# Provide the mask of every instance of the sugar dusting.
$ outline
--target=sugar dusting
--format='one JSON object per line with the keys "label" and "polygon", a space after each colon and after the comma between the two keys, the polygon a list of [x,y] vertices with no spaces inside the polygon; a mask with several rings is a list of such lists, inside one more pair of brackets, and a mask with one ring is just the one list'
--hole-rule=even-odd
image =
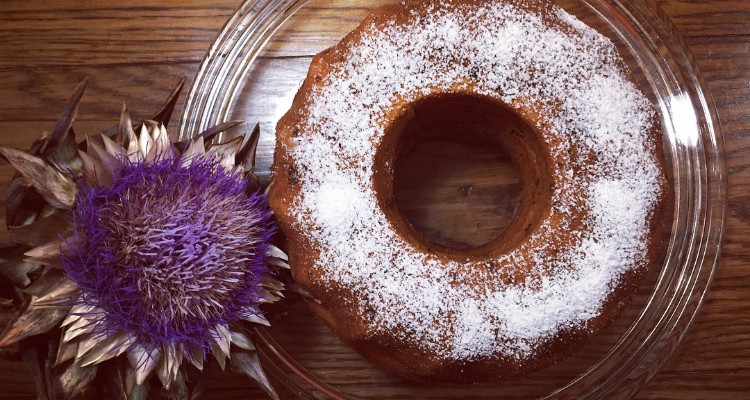
{"label": "sugar dusting", "polygon": [[[625,78],[614,46],[609,40],[559,8],[547,9],[543,18],[512,4],[493,2],[470,6],[434,8],[426,17],[414,14],[406,24],[364,28],[367,34],[347,52],[311,96],[291,152],[304,188],[294,202],[298,229],[310,234],[320,253],[314,267],[323,271],[329,284],[351,294],[340,301],[349,302],[368,322],[369,333],[387,332],[444,358],[463,360],[492,356],[526,358],[562,329],[585,329],[585,323],[596,316],[623,273],[645,265],[649,216],[660,195],[660,173],[648,135],[653,109],[637,88]],[[430,254],[418,251],[396,234],[380,210],[372,184],[373,158],[384,131],[383,122],[395,99],[413,101],[433,93],[466,90],[514,104],[531,99],[543,117],[537,122],[555,163],[552,213],[565,216],[559,224],[543,223],[518,248],[493,260],[444,262]],[[521,264],[531,271],[523,281],[509,283],[507,278]],[[576,166],[574,147],[578,154],[593,154],[594,164],[584,167]],[[552,251],[562,240],[562,235],[575,237],[574,245]],[[569,221],[583,209],[584,224]]]}

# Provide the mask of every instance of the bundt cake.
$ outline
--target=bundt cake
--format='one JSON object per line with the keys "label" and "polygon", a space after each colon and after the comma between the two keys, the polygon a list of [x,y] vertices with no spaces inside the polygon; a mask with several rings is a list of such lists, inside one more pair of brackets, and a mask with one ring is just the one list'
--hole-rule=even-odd
{"label": "bundt cake", "polygon": [[[649,265],[655,262],[667,193],[664,156],[654,107],[633,81],[613,42],[563,10],[543,0],[417,0],[378,8],[337,45],[317,55],[290,109],[279,122],[269,201],[287,238],[293,279],[307,292],[309,306],[346,343],[383,368],[406,377],[428,381],[473,382],[508,378],[547,366],[571,354],[609,325],[619,314]],[[521,202],[514,220],[496,240],[465,251],[431,243],[417,232],[394,204],[393,179],[404,153],[427,137],[477,138],[504,147],[521,175]]]}

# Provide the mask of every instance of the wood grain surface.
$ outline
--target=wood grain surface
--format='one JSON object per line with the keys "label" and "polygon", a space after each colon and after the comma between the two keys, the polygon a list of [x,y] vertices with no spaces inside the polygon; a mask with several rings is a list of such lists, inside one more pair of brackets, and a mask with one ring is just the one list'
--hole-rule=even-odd
{"label": "wood grain surface", "polygon": [[[186,76],[189,83],[205,53],[225,22],[240,4],[240,0],[123,0],[116,2],[105,0],[3,0],[0,4],[0,144],[26,148],[43,131],[50,130],[70,93],[82,77],[90,77],[89,88],[80,108],[77,125],[77,132],[97,132],[116,123],[123,100],[136,115],[144,115],[157,108],[180,77]],[[636,397],[642,399],[750,399],[750,190],[750,0],[664,0],[660,3],[690,47],[716,101],[724,133],[728,179],[728,206],[724,245],[718,272],[702,309],[682,344],[660,372]],[[33,380],[22,364],[2,361],[0,365],[0,399],[35,399]],[[214,371],[203,399],[233,399],[264,398],[247,380],[235,375],[220,375]],[[0,208],[4,207],[4,184],[12,175],[11,169],[2,163],[0,172]],[[185,96],[179,102],[172,123],[175,127]],[[0,326],[5,324],[9,314],[0,312]],[[346,376],[347,365],[342,363],[339,373]],[[332,21],[346,16],[331,14]],[[282,57],[295,54],[277,54]]]}

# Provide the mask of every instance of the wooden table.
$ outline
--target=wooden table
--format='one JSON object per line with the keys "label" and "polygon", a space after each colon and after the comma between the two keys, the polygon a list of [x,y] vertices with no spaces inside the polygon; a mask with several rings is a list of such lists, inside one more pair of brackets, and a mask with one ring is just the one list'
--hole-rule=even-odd
{"label": "wooden table", "polygon": [[[101,0],[3,0],[0,5],[0,143],[25,149],[43,131],[51,129],[58,114],[75,85],[86,75],[90,78],[89,90],[82,103],[77,121],[77,132],[97,132],[112,125],[117,119],[122,102],[126,100],[135,114],[144,115],[157,108],[180,76],[193,77],[203,56],[224,23],[239,5],[240,0],[124,0],[117,2]],[[728,177],[728,207],[724,247],[718,272],[702,309],[685,340],[676,353],[638,397],[644,399],[733,399],[750,397],[750,262],[750,0],[661,0],[661,4],[691,48],[715,98],[724,132]],[[21,364],[0,362],[0,398],[34,398],[32,380]],[[204,398],[263,398],[244,378],[231,377],[213,380]],[[6,164],[0,167],[0,182],[8,182],[12,172]],[[184,95],[172,120],[176,126]],[[7,321],[7,314],[1,314],[0,325]]]}

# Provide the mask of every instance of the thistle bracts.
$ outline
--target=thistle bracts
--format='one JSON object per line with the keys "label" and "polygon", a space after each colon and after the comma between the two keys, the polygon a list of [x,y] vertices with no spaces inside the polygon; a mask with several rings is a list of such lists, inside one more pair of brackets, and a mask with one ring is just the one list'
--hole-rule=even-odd
{"label": "thistle bracts", "polygon": [[259,306],[279,299],[284,286],[273,276],[277,267],[287,267],[285,254],[269,242],[276,229],[270,210],[253,171],[259,130],[218,143],[218,135],[238,122],[222,124],[186,141],[171,142],[166,130],[182,81],[159,112],[143,123],[133,124],[125,107],[118,127],[76,143],[72,125],[86,82],[77,89],[52,133],[39,139],[28,153],[0,146],[0,153],[19,173],[9,186],[6,217],[13,244],[0,250],[0,276],[13,296],[18,311],[0,338],[0,348],[16,345],[24,352],[33,342],[37,359],[43,360],[39,382],[50,398],[79,396],[96,378],[109,382],[110,394],[122,398],[140,398],[148,394],[147,378],[156,376],[173,397],[193,396],[197,389],[190,384],[209,358],[214,358],[223,369],[227,363],[259,382],[272,397],[276,396],[262,371],[251,339],[253,324],[268,324]]}

